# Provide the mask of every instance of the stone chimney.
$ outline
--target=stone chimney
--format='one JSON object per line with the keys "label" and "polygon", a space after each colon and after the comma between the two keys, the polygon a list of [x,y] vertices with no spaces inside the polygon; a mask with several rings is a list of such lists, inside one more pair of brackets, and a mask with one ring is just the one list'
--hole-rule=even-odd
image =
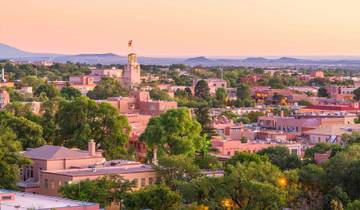
{"label": "stone chimney", "polygon": [[95,156],[96,154],[96,142],[94,140],[90,140],[88,143],[88,152],[89,156]]}

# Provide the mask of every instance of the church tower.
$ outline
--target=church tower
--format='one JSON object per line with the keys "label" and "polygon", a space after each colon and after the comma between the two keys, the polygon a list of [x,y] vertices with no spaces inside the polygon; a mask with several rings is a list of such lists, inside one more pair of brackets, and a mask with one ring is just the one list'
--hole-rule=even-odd
{"label": "church tower", "polygon": [[[128,65],[127,63],[124,67],[124,71],[123,75],[125,84],[130,87],[138,86],[141,82],[140,75],[140,64],[137,63],[137,57],[135,53],[132,52],[128,54]],[[131,50],[132,46],[132,41],[129,41],[129,47]]]}

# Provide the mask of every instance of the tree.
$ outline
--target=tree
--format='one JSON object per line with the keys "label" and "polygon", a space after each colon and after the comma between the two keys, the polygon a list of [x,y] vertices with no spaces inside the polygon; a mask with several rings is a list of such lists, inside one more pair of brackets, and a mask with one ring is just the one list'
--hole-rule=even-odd
{"label": "tree", "polygon": [[43,103],[41,109],[42,113],[43,113],[39,123],[42,126],[43,130],[43,137],[49,145],[50,144],[54,144],[59,137],[58,125],[57,123],[56,116],[59,110],[60,103],[62,99],[60,97],[59,100],[54,99],[52,100],[47,101]]}
{"label": "tree", "polygon": [[353,92],[355,101],[356,100],[360,100],[360,88],[355,89]]}
{"label": "tree", "polygon": [[55,144],[71,147],[75,147],[83,149],[87,149],[87,142],[92,139],[104,150],[105,157],[111,159],[123,158],[126,153],[124,146],[128,142],[129,134],[131,129],[128,123],[127,118],[119,114],[116,109],[107,103],[97,103],[94,101],[85,97],[74,98],[74,101],[64,101],[60,103],[59,110],[56,117],[59,130],[60,139]]}
{"label": "tree", "polygon": [[160,100],[167,101],[171,101],[172,99],[168,94],[166,90],[162,90],[158,88],[154,88],[150,90],[149,95],[150,93],[150,98],[154,100]]}
{"label": "tree", "polygon": [[218,88],[216,91],[216,100],[219,104],[220,107],[224,107],[226,104],[227,97],[227,93],[225,89],[223,88]]}
{"label": "tree", "polygon": [[148,148],[148,155],[152,158],[154,153],[161,155],[179,155],[181,154],[192,155],[198,150],[203,147],[204,139],[200,134],[201,132],[201,125],[194,119],[191,116],[188,109],[184,108],[178,109],[172,109],[156,117],[152,117],[149,122],[144,132],[140,137],[140,141],[145,142]]}
{"label": "tree", "polygon": [[197,165],[195,165],[192,158],[185,155],[175,155],[167,157],[165,156],[159,159],[159,166],[156,167],[157,174],[160,179],[169,186],[174,186],[174,182],[183,181],[189,181],[194,178],[199,176],[200,175],[200,171]]}
{"label": "tree", "polygon": [[235,155],[234,155],[225,162],[225,165],[231,165],[235,166],[238,162],[240,163],[255,162],[259,163],[260,162],[267,161],[268,159],[268,157],[259,155],[259,154],[254,153],[242,152],[236,152]]}
{"label": "tree", "polygon": [[323,208],[326,209],[334,209],[333,207],[334,205],[341,206],[346,206],[349,201],[349,198],[346,192],[344,192],[342,188],[338,186],[336,186],[328,192],[324,197],[323,202]]}
{"label": "tree", "polygon": [[348,210],[359,210],[360,208],[360,200],[354,200],[354,201],[348,204],[347,209]]}
{"label": "tree", "polygon": [[182,197],[176,192],[170,190],[172,189],[163,184],[158,185],[150,185],[144,189],[131,193],[126,194],[124,200],[124,204],[126,209],[133,210],[143,209],[162,210],[166,209],[170,210],[174,210],[179,209],[180,202]]}
{"label": "tree", "polygon": [[242,83],[238,86],[237,91],[237,98],[242,100],[251,98],[251,96],[250,87],[246,84]]}
{"label": "tree", "polygon": [[121,177],[116,175],[106,176],[100,177],[94,180],[83,180],[78,183],[69,184],[62,186],[59,190],[60,194],[67,198],[72,199],[84,201],[88,201],[92,202],[99,203],[102,208],[104,208],[108,206],[114,202],[117,203],[121,202],[127,192],[128,193],[134,187],[134,183],[127,180],[125,180]]}
{"label": "tree", "polygon": [[22,151],[21,142],[16,140],[16,136],[12,130],[0,124],[0,188],[11,189],[15,189],[18,177],[20,171],[20,167],[25,164],[29,164],[30,160],[21,155],[19,151]]}
{"label": "tree", "polygon": [[343,185],[345,190],[352,199],[356,199],[360,197],[360,178],[358,175],[360,172],[360,160],[358,160],[356,161],[351,163],[351,165],[346,169],[344,177],[342,179]]}
{"label": "tree", "polygon": [[8,112],[4,111],[3,111],[1,112],[0,113],[0,125],[2,125],[9,128],[16,134],[16,138],[21,142],[22,146],[22,148],[26,149],[29,148],[35,148],[40,146],[46,143],[44,139],[42,138],[43,130],[41,126],[36,123],[29,120],[24,117],[20,116],[20,117],[15,116]]}
{"label": "tree", "polygon": [[300,209],[322,209],[323,203],[323,196],[322,189],[324,184],[324,180],[326,177],[326,173],[324,169],[314,164],[308,164],[301,168],[298,173],[299,173],[299,179],[302,184],[302,192],[300,198],[299,196],[299,200],[301,207]]}
{"label": "tree", "polygon": [[335,155],[338,151],[342,150],[340,146],[336,145],[334,145],[326,143],[319,143],[314,146],[305,150],[305,157],[307,158],[314,159],[314,154],[317,153],[324,153],[330,151],[331,151],[331,157]]}
{"label": "tree", "polygon": [[235,103],[235,106],[238,107],[249,107],[254,105],[254,101],[251,97],[250,87],[246,84],[242,83],[238,86],[237,91],[237,99]]}
{"label": "tree", "polygon": [[36,90],[35,89],[34,96],[39,97],[43,94],[44,95],[48,98],[51,99],[56,97],[60,95],[60,93],[58,89],[53,85],[49,84],[42,84],[44,85],[40,85]]}
{"label": "tree", "polygon": [[284,176],[278,168],[267,161],[253,162],[237,163],[235,166],[229,165],[226,173],[224,177],[224,184],[227,194],[231,200],[235,207],[242,209],[280,209],[285,206],[286,195],[285,191],[280,188],[285,187],[279,184],[279,180],[284,178]]}
{"label": "tree", "polygon": [[200,80],[196,83],[195,90],[195,96],[202,99],[209,99],[210,95],[210,90],[208,86],[208,83],[204,80]]}
{"label": "tree", "polygon": [[102,78],[101,80],[94,89],[94,90],[88,92],[87,95],[89,97],[92,99],[105,99],[109,97],[126,96],[128,95],[128,89],[124,88],[120,83],[120,82],[110,77],[104,77],[106,78]]}
{"label": "tree", "polygon": [[209,111],[210,111],[208,106],[200,106],[199,108],[195,109],[196,120],[200,123],[202,127],[202,131],[201,133],[202,135],[206,135],[207,138],[211,138],[215,133],[214,129],[212,126],[212,120],[210,116]]}
{"label": "tree", "polygon": [[243,117],[247,117],[249,119],[250,123],[256,123],[258,119],[258,117],[263,116],[264,116],[264,113],[263,112],[255,111],[256,112],[252,111],[248,113],[243,116]]}
{"label": "tree", "polygon": [[36,76],[24,76],[23,78],[22,76],[19,84],[19,86],[24,87],[29,87],[29,86],[33,88],[33,90],[35,90],[40,86],[45,84],[45,81],[42,79]]}
{"label": "tree", "polygon": [[196,179],[192,179],[191,181],[187,182],[181,182],[177,184],[177,191],[181,192],[183,202],[186,204],[196,203],[198,205],[202,205],[206,206],[210,209],[223,209],[223,202],[226,198],[226,194],[224,184],[223,177],[208,177],[204,176]]}
{"label": "tree", "polygon": [[329,97],[329,95],[326,88],[322,87],[321,86],[318,90],[318,97]]}
{"label": "tree", "polygon": [[343,144],[348,145],[356,143],[360,143],[360,132],[356,131],[355,131],[350,134],[348,134],[346,133],[341,136],[341,140]]}
{"label": "tree", "polygon": [[312,103],[306,100],[300,100],[299,102],[298,100],[298,105],[303,106],[311,106],[312,104]]}
{"label": "tree", "polygon": [[63,97],[68,100],[72,100],[73,99],[81,96],[82,95],[80,91],[78,89],[71,87],[64,87],[60,92],[62,97]]}
{"label": "tree", "polygon": [[258,154],[263,155],[267,155],[272,163],[275,165],[277,165],[280,169],[285,170],[289,169],[300,168],[302,164],[301,160],[299,159],[297,155],[293,154],[290,154],[290,152],[288,148],[283,146],[275,146],[273,147],[269,147],[262,150],[258,152]]}

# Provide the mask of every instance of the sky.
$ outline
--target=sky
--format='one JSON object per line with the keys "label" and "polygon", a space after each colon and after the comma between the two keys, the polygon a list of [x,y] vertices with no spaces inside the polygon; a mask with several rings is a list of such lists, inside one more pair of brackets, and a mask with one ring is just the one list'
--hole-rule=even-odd
{"label": "sky", "polygon": [[106,53],[110,52],[122,55],[128,53],[127,44],[128,40],[133,40],[135,51],[139,54],[149,56],[274,56],[280,55],[315,56],[345,55],[350,56],[360,56],[360,0],[354,0],[178,0],[0,0],[0,42],[31,52],[45,52],[70,54],[85,53]]}

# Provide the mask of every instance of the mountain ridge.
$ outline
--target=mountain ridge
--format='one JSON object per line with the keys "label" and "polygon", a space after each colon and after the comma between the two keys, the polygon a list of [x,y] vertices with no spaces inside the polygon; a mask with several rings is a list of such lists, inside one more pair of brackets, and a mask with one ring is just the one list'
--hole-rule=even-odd
{"label": "mountain ridge", "polygon": [[[181,63],[191,65],[217,66],[222,65],[226,66],[237,65],[278,65],[360,65],[360,59],[340,59],[336,60],[328,59],[319,59],[315,60],[311,59],[304,59],[284,56],[279,58],[250,57],[242,59],[230,58],[209,58],[205,56],[201,56],[184,58],[171,58],[143,57],[141,56],[137,58],[140,64],[151,64],[168,65]],[[72,55],[49,53],[34,53],[25,51],[0,42],[0,59],[25,60],[31,61],[42,60],[46,60],[63,63],[69,62],[95,64],[101,63],[102,64],[123,64],[127,63],[127,56],[123,56],[112,53],[84,53]]]}

